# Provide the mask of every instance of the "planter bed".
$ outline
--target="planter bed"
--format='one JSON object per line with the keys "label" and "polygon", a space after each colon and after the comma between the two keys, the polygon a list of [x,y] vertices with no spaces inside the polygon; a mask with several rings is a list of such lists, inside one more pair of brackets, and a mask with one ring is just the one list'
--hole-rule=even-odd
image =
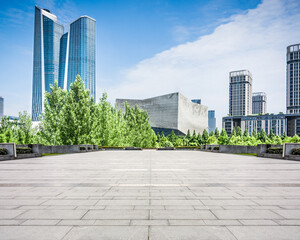
{"label": "planter bed", "polygon": [[189,150],[194,151],[195,150],[199,150],[199,147],[176,147],[175,150]]}
{"label": "planter bed", "polygon": [[17,154],[17,155],[16,159],[31,158],[40,157],[40,155],[36,153],[30,153],[26,154]]}
{"label": "planter bed", "polygon": [[98,147],[101,148],[103,150],[113,150],[117,151],[124,150],[124,148],[122,147],[115,146],[117,147],[113,146],[104,146],[102,147]]}
{"label": "planter bed", "polygon": [[125,147],[125,150],[142,150],[142,148],[138,147]]}
{"label": "planter bed", "polygon": [[269,158],[283,159],[282,154],[273,154],[267,153],[263,153],[258,157]]}
{"label": "planter bed", "polygon": [[11,160],[15,159],[14,156],[8,155],[0,155],[0,161]]}
{"label": "planter bed", "polygon": [[156,149],[158,150],[175,150],[175,148],[173,147],[165,147],[161,148]]}

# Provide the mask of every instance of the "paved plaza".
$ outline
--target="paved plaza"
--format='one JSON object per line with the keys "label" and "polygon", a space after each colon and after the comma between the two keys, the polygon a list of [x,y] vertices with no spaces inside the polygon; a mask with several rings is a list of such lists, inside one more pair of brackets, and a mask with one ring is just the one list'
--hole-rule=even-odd
{"label": "paved plaza", "polygon": [[286,239],[300,239],[300,163],[293,161],[260,158],[248,156],[192,151],[147,151],[103,151],[87,153],[50,156],[41,158],[6,161],[0,162],[0,239],[45,240],[86,240],[167,240],[230,239],[248,240],[263,239],[269,240]]}

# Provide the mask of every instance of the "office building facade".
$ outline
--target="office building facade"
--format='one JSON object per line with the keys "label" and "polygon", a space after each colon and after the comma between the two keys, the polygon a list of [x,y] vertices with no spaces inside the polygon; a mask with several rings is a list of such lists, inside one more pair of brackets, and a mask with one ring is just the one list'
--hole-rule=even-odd
{"label": "office building facade", "polygon": [[248,115],[252,113],[252,77],[251,73],[247,70],[241,70],[237,71],[234,71],[229,73],[229,83],[230,81],[229,88],[229,114],[232,116],[244,116]]}
{"label": "office building facade", "polygon": [[64,28],[62,24],[57,23],[57,17],[48,10],[40,8],[36,6],[35,11],[34,42],[33,71],[32,104],[32,121],[39,121],[39,117],[43,110],[44,93],[50,91],[50,86],[54,84],[54,81],[58,81],[58,86],[68,90],[71,82],[75,80],[76,75],[80,74],[86,88],[90,90],[91,95],[96,98],[95,58],[95,20],[86,16],[82,16],[71,24],[69,33],[64,33]]}
{"label": "office building facade", "polygon": [[42,9],[36,6],[35,9],[34,42],[33,65],[33,77],[32,100],[32,121],[38,121],[38,120],[43,108],[44,92],[50,90],[50,85],[54,83],[54,81],[58,79],[59,65],[59,61],[60,39],[63,34],[64,30],[64,26],[57,23],[57,17],[51,13],[46,9]]}
{"label": "office building facade", "polygon": [[216,123],[215,110],[208,110],[208,129],[209,133],[212,132],[214,132],[216,128]]}
{"label": "office building facade", "polygon": [[85,88],[90,90],[90,94],[96,99],[95,63],[96,53],[95,48],[96,34],[95,36],[96,21],[88,16],[83,16],[78,19],[70,24],[69,39],[68,63],[68,71],[67,69],[68,76],[67,85],[67,89],[69,89],[71,83],[74,82],[78,73],[80,75],[85,84]]}
{"label": "office building facade", "polygon": [[4,98],[0,96],[0,117],[1,119],[4,115]]}
{"label": "office building facade", "polygon": [[267,113],[267,97],[266,93],[262,92],[254,92],[252,96],[252,114],[263,114]]}
{"label": "office building facade", "polygon": [[300,112],[300,44],[294,44],[296,45],[291,45],[287,47],[287,59],[286,80],[286,102],[287,108],[286,113],[289,114],[299,114]]}

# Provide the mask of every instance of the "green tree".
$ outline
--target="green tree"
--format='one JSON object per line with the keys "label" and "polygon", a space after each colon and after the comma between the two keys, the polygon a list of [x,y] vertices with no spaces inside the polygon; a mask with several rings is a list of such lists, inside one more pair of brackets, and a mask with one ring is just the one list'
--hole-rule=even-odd
{"label": "green tree", "polygon": [[79,75],[78,74],[75,80],[70,86],[68,93],[65,98],[65,103],[61,111],[62,119],[60,129],[60,140],[63,145],[83,144],[92,143],[92,123],[93,119],[91,118],[92,114],[92,107],[94,104],[94,99],[89,94],[89,90],[85,90],[84,84]]}
{"label": "green tree", "polygon": [[243,134],[244,137],[247,138],[249,137],[249,133],[248,132],[246,128]]}
{"label": "green tree", "polygon": [[236,133],[235,128],[233,128],[230,136],[233,137],[231,136],[236,136]]}
{"label": "green tree", "polygon": [[275,137],[275,134],[273,133],[273,129],[270,130],[269,138],[272,142],[273,141]]}
{"label": "green tree", "polygon": [[228,136],[225,130],[226,129],[222,129],[222,130],[218,138],[218,144],[222,145],[226,145],[228,142]]}
{"label": "green tree", "polygon": [[202,135],[202,140],[203,144],[207,144],[209,136],[207,131],[208,130],[204,129]]}
{"label": "green tree", "polygon": [[238,125],[237,129],[236,136],[242,137],[242,131],[240,127]]}
{"label": "green tree", "polygon": [[219,136],[219,131],[217,127],[215,130],[215,135],[217,139]]}

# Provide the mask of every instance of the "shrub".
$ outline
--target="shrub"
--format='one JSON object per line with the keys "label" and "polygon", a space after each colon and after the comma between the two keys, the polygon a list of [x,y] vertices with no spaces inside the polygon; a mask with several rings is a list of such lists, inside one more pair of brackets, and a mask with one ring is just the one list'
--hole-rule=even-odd
{"label": "shrub", "polygon": [[28,154],[32,153],[32,149],[28,147],[17,147],[16,149],[16,153],[19,154]]}
{"label": "shrub", "polygon": [[219,151],[219,146],[216,146],[212,149],[218,151]]}
{"label": "shrub", "polygon": [[8,150],[5,148],[0,148],[0,155],[8,155]]}
{"label": "shrub", "polygon": [[86,150],[86,148],[82,146],[80,146],[80,151],[82,151]]}
{"label": "shrub", "polygon": [[279,147],[270,147],[267,149],[267,153],[272,154],[282,154],[283,152],[283,148]]}
{"label": "shrub", "polygon": [[293,150],[292,148],[291,154],[294,155],[300,155],[300,148],[294,148]]}

